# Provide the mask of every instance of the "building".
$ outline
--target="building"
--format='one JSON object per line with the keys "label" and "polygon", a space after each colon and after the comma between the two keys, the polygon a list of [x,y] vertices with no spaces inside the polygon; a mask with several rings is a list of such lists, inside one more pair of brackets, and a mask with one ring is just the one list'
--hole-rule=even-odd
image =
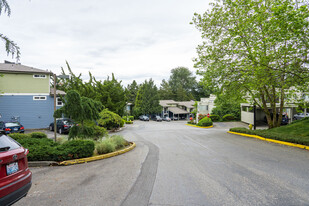
{"label": "building", "polygon": [[[53,123],[54,102],[53,95],[54,97],[53,91],[50,87],[50,76],[53,74],[49,71],[47,71],[5,61],[5,63],[0,63],[0,73],[3,77],[0,77],[0,89],[1,93],[0,98],[0,121],[19,121],[27,129],[32,129],[47,128],[52,121]],[[61,98],[57,98],[57,102],[56,103],[58,109],[62,106]],[[64,95],[64,92],[57,91],[57,95]]]}
{"label": "building", "polygon": [[192,111],[193,111],[195,102],[191,100],[192,101],[179,101],[179,102],[172,100],[160,100],[159,103],[161,107],[162,105],[162,117],[167,116],[171,118],[176,117],[179,119],[188,119]]}
{"label": "building", "polygon": [[209,98],[200,98],[202,99],[198,102],[197,109],[197,117],[199,114],[208,115],[206,114],[211,114],[213,109],[214,108],[215,108],[214,102],[216,98],[216,96],[212,94],[211,94]]}

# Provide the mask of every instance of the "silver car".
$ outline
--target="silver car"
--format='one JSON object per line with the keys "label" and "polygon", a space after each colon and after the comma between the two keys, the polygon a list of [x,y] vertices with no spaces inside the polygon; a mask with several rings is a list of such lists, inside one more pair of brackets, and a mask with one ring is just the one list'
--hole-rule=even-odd
{"label": "silver car", "polygon": [[[295,120],[299,120],[304,118],[305,117],[304,113],[297,113],[299,114],[295,114],[293,118]],[[309,113],[308,114],[307,112],[306,117],[309,117]]]}

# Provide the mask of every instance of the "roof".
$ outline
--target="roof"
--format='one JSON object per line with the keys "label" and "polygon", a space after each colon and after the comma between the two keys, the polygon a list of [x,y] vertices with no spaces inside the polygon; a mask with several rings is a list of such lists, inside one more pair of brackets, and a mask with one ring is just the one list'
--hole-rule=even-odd
{"label": "roof", "polygon": [[[60,90],[56,90],[56,94],[59,95],[66,95],[66,93],[64,91]],[[50,95],[53,96],[54,94],[54,88],[50,88]]]}
{"label": "roof", "polygon": [[188,114],[190,113],[185,110],[181,109],[177,107],[170,107],[167,109],[175,115],[176,114]]}
{"label": "roof", "polygon": [[173,100],[159,100],[159,102],[160,106],[165,107],[167,107],[171,105],[169,104],[174,104],[178,103]]}
{"label": "roof", "polygon": [[195,101],[190,100],[192,101],[187,101],[177,102],[180,106],[184,106],[188,108],[194,108]]}
{"label": "roof", "polygon": [[34,73],[48,74],[52,74],[52,72],[46,70],[36,69],[38,68],[29,67],[24,65],[12,63],[0,63],[0,73],[29,73],[36,74]]}

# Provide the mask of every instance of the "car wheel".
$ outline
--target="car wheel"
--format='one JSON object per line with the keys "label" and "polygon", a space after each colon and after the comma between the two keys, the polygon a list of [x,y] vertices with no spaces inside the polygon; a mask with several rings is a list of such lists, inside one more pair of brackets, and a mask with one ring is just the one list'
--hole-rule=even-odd
{"label": "car wheel", "polygon": [[53,131],[53,127],[51,125],[49,128],[50,131]]}
{"label": "car wheel", "polygon": [[63,134],[63,132],[61,128],[59,130],[59,134]]}

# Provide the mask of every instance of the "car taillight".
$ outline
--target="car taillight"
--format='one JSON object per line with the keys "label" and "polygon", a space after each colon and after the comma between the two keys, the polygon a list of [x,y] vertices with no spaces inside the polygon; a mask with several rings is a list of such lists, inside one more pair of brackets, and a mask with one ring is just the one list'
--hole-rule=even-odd
{"label": "car taillight", "polygon": [[20,130],[24,130],[24,127],[21,127]]}
{"label": "car taillight", "polygon": [[11,129],[9,128],[5,128],[5,131],[11,131]]}
{"label": "car taillight", "polygon": [[64,127],[68,127],[68,125],[64,125]]}
{"label": "car taillight", "polygon": [[27,155],[29,154],[29,150],[25,148],[24,154]]}

